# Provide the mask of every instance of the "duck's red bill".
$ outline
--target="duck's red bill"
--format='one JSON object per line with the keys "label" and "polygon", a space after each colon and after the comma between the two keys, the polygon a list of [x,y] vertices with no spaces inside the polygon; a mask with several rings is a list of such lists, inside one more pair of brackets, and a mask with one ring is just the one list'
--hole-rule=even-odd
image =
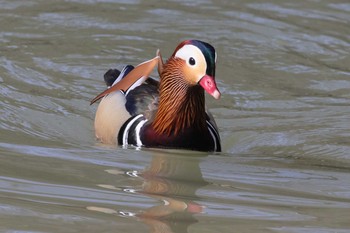
{"label": "duck's red bill", "polygon": [[219,99],[221,95],[221,94],[216,85],[215,79],[212,76],[206,75],[204,76],[203,76],[199,82],[199,83],[204,89],[208,94],[212,95],[215,99]]}

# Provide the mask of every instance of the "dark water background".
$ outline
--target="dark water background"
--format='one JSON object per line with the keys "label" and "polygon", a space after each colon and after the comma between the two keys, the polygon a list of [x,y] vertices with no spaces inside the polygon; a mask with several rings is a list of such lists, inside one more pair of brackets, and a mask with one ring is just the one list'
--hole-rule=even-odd
{"label": "dark water background", "polygon": [[[213,1],[69,0],[64,1],[32,0],[0,0],[0,231],[5,232],[234,232],[338,233],[350,232],[350,3],[344,0],[270,1]],[[206,154],[178,151],[124,149],[102,146],[94,140],[93,119],[96,106],[89,107],[89,100],[104,89],[102,77],[106,70],[128,63],[135,65],[153,57],[158,47],[167,58],[180,41],[191,38],[205,40],[214,45],[218,51],[217,80],[223,97],[219,102],[207,95],[207,104],[217,120],[223,141],[223,152],[218,154]]]}

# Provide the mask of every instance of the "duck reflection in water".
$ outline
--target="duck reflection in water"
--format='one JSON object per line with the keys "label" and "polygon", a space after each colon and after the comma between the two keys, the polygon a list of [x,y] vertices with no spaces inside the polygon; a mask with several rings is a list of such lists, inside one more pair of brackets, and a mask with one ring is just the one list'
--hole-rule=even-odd
{"label": "duck reflection in water", "polygon": [[194,156],[192,152],[174,154],[172,150],[172,154],[159,153],[155,152],[150,165],[140,176],[144,178],[141,193],[156,199],[162,200],[163,204],[151,207],[136,215],[139,219],[150,227],[152,233],[159,233],[186,232],[189,226],[197,221],[193,215],[203,212],[204,207],[195,201],[199,199],[196,195],[196,191],[200,188],[208,184],[203,178],[199,165],[200,159],[204,156],[199,154]]}
{"label": "duck reflection in water", "polygon": [[117,214],[124,217],[135,217],[140,221],[148,225],[151,233],[175,233],[179,232],[183,233],[187,232],[189,226],[197,222],[195,215],[204,212],[204,206],[196,202],[201,199],[196,194],[197,190],[209,184],[203,178],[199,164],[203,157],[208,155],[200,152],[173,150],[160,150],[154,149],[146,152],[152,153],[152,159],[149,166],[141,172],[135,171],[105,170],[105,171],[118,177],[128,175],[134,181],[141,181],[128,186],[120,185],[117,187],[110,184],[98,184],[97,187],[118,191],[123,191],[135,195],[143,195],[161,201],[160,204],[143,210],[130,212],[101,207],[91,206],[85,207],[91,211],[96,211],[108,214]]}
{"label": "duck reflection in water", "polygon": [[[88,210],[96,211],[111,214],[118,214],[124,217],[135,217],[150,227],[152,233],[174,233],[178,232],[185,233],[190,225],[198,222],[194,215],[202,213],[204,207],[196,202],[200,199],[196,195],[197,190],[209,183],[203,179],[199,164],[201,160],[206,155],[202,153],[198,153],[190,151],[176,151],[152,150],[152,160],[149,166],[142,172],[124,172],[134,179],[142,179],[140,184],[131,185],[127,187],[117,187],[106,184],[97,185],[100,187],[143,195],[161,201],[161,204],[136,212],[117,211],[112,209],[100,207],[88,206]],[[106,170],[109,174],[122,175],[119,170]]]}

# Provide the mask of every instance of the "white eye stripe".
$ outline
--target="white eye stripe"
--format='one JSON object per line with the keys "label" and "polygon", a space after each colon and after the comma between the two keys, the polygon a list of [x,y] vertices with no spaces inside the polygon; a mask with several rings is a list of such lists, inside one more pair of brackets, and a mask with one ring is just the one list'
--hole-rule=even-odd
{"label": "white eye stripe", "polygon": [[[207,66],[205,58],[201,50],[197,47],[193,45],[189,44],[188,44],[186,45],[185,45],[176,52],[175,57],[177,57],[183,59],[189,67],[193,69],[198,69],[196,68],[201,67],[200,69],[204,69],[200,71],[201,78],[205,73],[206,69]],[[193,60],[194,58],[194,62],[193,64]]]}
{"label": "white eye stripe", "polygon": [[175,53],[175,57],[179,58],[185,61],[187,65],[182,69],[186,72],[184,73],[186,78],[189,83],[193,84],[197,84],[204,75],[206,74],[207,64],[206,60],[203,53],[202,52],[198,47],[190,44],[187,44],[182,47]]}
{"label": "white eye stripe", "polygon": [[[193,45],[186,45],[184,46],[176,52],[175,57],[181,58],[182,59],[186,61],[187,63],[188,64],[192,66],[197,65],[201,60],[205,61],[205,59],[200,49]],[[194,59],[195,63],[194,65],[190,64],[190,61],[191,57]]]}

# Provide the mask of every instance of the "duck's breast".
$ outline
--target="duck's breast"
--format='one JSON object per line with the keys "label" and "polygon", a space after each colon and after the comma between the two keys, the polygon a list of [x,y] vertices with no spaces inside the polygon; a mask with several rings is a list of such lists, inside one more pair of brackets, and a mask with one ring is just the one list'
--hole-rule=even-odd
{"label": "duck's breast", "polygon": [[213,129],[208,126],[208,128],[201,131],[196,130],[192,128],[189,128],[181,132],[177,136],[172,135],[168,135],[162,134],[160,135],[156,133],[151,124],[147,124],[143,129],[142,128],[140,137],[142,142],[144,146],[149,147],[169,148],[174,149],[185,149],[201,151],[221,151],[220,139],[217,133]]}

